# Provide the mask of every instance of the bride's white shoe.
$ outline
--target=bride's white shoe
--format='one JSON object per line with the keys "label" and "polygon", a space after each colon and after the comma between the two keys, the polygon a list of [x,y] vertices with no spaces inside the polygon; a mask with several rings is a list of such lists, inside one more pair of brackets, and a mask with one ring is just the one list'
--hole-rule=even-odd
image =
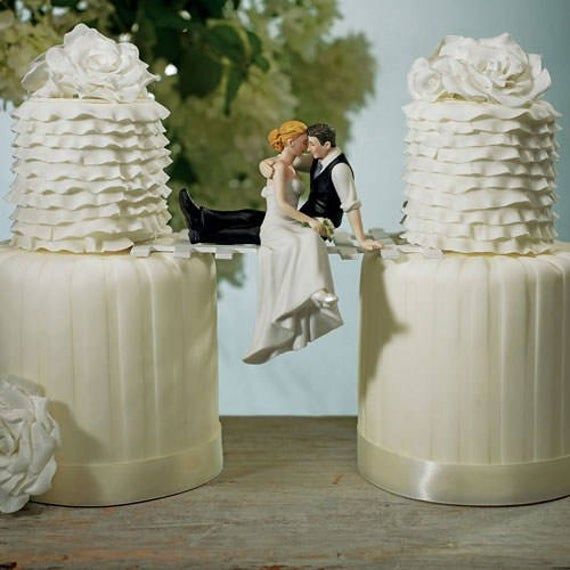
{"label": "bride's white shoe", "polygon": [[321,289],[313,294],[310,299],[320,308],[329,308],[333,305],[338,301],[338,297],[334,294],[330,293],[323,289]]}

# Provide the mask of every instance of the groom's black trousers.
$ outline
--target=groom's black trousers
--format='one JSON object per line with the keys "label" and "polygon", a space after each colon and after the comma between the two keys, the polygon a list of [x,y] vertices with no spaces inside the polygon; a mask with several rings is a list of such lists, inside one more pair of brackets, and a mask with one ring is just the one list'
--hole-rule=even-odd
{"label": "groom's black trousers", "polygon": [[214,210],[202,207],[203,223],[203,231],[200,233],[201,237],[201,241],[222,244],[260,244],[260,228],[265,216],[265,212],[252,209],[233,210],[233,211]]}
{"label": "groom's black trousers", "polygon": [[[260,228],[265,216],[265,212],[253,209],[229,210],[214,210],[202,206],[203,229],[200,233],[201,241],[228,245],[233,244],[253,244],[260,245]],[[299,210],[312,218],[322,214],[315,211],[313,204],[309,200]]]}

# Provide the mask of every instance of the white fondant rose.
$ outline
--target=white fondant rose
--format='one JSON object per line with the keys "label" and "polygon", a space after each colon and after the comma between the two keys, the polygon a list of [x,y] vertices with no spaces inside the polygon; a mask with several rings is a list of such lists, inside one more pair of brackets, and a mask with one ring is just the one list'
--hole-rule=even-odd
{"label": "white fondant rose", "polygon": [[443,94],[443,86],[441,73],[431,66],[429,61],[425,58],[418,58],[414,63],[408,75],[408,87],[411,94],[414,99],[419,99],[432,102],[438,99]]}
{"label": "white fondant rose", "polygon": [[22,80],[23,87],[34,97],[62,97],[97,98],[117,102],[131,102],[137,99],[149,97],[146,86],[160,77],[147,72],[148,65],[139,59],[139,51],[134,44],[126,42],[116,42],[84,24],[79,24],[64,36],[64,43],[51,48],[34,60]]}
{"label": "white fondant rose", "polygon": [[35,388],[25,381],[12,377],[0,378],[0,513],[11,513],[21,509],[29,499],[30,495],[40,495],[50,488],[52,479],[56,469],[55,450],[60,441],[59,428],[47,410],[47,399],[41,396]]}
{"label": "white fondant rose", "polygon": [[523,106],[538,98],[551,84],[549,72],[542,68],[541,56],[534,54],[526,54],[518,44],[506,32],[497,37],[477,40],[454,35],[446,36],[429,59],[421,58],[414,63],[408,76],[409,91],[414,99],[432,101],[450,97],[474,101],[485,101],[497,103],[512,107]]}

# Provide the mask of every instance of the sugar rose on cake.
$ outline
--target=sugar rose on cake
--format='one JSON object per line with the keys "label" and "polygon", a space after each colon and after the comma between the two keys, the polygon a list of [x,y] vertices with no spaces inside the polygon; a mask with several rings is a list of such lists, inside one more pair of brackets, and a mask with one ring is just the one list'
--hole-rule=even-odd
{"label": "sugar rose on cake", "polygon": [[549,88],[551,81],[548,71],[542,67],[541,55],[535,54],[528,54],[512,38],[507,32],[492,38],[475,39],[454,35],[444,37],[430,58],[420,58],[414,62],[408,77],[409,91],[415,100],[433,101],[449,98],[456,98],[475,101],[486,101],[498,103],[511,107],[517,107],[525,105],[537,98]]}
{"label": "sugar rose on cake", "polygon": [[22,80],[22,84],[27,91],[37,97],[91,97],[120,102],[130,102],[146,96],[145,89],[150,82],[158,80],[159,76],[149,73],[147,69],[148,65],[140,60],[138,48],[130,42],[116,42],[84,24],[78,24],[74,29],[65,35],[63,45],[54,46],[36,58]]}

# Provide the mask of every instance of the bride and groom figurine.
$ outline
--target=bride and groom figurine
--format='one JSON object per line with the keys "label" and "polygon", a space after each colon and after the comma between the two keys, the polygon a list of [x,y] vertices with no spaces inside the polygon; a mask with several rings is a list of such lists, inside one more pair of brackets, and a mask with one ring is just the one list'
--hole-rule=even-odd
{"label": "bride and groom figurine", "polygon": [[[291,120],[271,131],[268,136],[269,145],[280,154],[261,162],[260,170],[268,180],[261,193],[266,199],[266,212],[250,209],[232,211],[214,210],[196,205],[184,188],[179,195],[180,205],[189,228],[189,238],[192,243],[245,244],[259,244],[258,306],[252,344],[243,361],[249,364],[261,364],[282,353],[297,350],[343,324],[338,308],[325,240],[328,234],[327,219],[337,228],[345,211],[361,248],[366,251],[380,250],[381,243],[366,237],[363,228],[352,170],[345,155],[337,148],[334,129],[325,124],[306,125],[300,121]],[[296,170],[310,170],[310,193],[306,202],[298,210],[298,204],[303,188]]]}

